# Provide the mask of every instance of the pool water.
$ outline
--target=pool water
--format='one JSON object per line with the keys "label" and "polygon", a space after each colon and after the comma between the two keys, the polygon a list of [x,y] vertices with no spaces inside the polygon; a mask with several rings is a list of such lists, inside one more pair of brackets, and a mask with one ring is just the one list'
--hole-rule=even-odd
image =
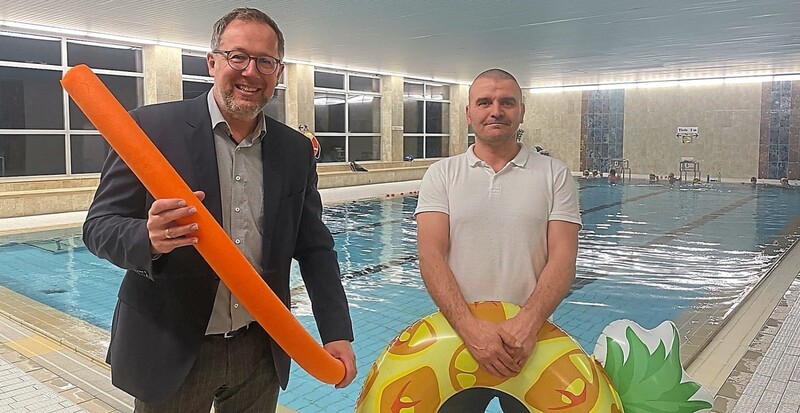
{"label": "pool water", "polygon": [[[591,353],[601,330],[611,321],[627,317],[650,329],[666,319],[677,320],[718,307],[728,309],[735,307],[800,235],[800,191],[724,184],[695,186],[632,184],[610,186],[601,180],[578,182],[584,227],[581,231],[576,283],[555,314],[553,319]],[[340,390],[321,384],[297,367],[293,369],[289,389],[281,394],[279,403],[301,412],[351,412],[362,383],[373,361],[396,334],[418,319],[436,310],[418,274],[414,219],[415,197],[404,197],[345,203],[325,207],[325,219],[334,236],[354,325],[359,375],[351,387]],[[82,244],[77,230],[29,234],[0,238],[0,285],[108,330],[122,271],[91,255]],[[292,284],[296,286],[292,311],[306,328],[317,335],[307,298],[295,268]],[[495,403],[487,411],[500,412]]]}

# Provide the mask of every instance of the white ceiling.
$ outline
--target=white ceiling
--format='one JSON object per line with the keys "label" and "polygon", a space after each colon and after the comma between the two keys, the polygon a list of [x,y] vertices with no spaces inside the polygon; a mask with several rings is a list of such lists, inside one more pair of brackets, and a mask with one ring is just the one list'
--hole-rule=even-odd
{"label": "white ceiling", "polygon": [[757,74],[800,73],[800,1],[780,0],[624,0],[610,1],[582,0],[480,1],[454,0],[232,1],[218,0],[72,0],[59,3],[48,0],[3,0],[0,10],[0,24],[5,21],[135,37],[196,46],[207,46],[213,22],[234,7],[247,6],[259,8],[274,17],[286,35],[287,59],[343,68],[390,73],[406,73],[417,77],[469,83],[478,72],[491,67],[502,67],[516,75],[523,87],[607,83]]}

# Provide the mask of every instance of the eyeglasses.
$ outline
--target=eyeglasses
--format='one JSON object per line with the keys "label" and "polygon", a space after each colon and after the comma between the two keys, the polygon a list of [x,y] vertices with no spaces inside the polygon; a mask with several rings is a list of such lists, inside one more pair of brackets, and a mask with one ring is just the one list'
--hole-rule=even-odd
{"label": "eyeglasses", "polygon": [[264,75],[270,75],[274,73],[282,63],[280,60],[270,56],[251,56],[244,52],[239,50],[214,50],[211,52],[218,54],[223,54],[231,68],[238,71],[244,71],[249,65],[251,60],[255,60],[257,70]]}

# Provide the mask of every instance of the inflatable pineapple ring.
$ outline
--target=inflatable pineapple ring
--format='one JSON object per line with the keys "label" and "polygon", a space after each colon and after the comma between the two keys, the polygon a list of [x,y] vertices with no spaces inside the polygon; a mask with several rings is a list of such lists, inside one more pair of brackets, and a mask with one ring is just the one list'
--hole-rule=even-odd
{"label": "inflatable pineapple ring", "polygon": [[[631,409],[622,410],[625,397],[620,397],[603,365],[583,351],[576,341],[549,321],[540,329],[536,348],[518,376],[504,379],[482,370],[442,314],[438,312],[417,321],[394,339],[374,363],[367,376],[356,406],[356,412],[435,413],[450,397],[470,388],[492,388],[513,396],[532,412],[609,413],[645,411],[649,400],[662,406],[667,402],[674,412],[695,412],[710,408],[713,397],[687,376],[680,365],[677,330],[672,324],[670,351],[666,351],[664,341],[653,351],[645,351],[653,340],[634,340],[622,346],[604,332],[598,341],[606,362],[616,365],[615,371],[628,381],[624,393],[629,396]],[[481,320],[497,322],[516,316],[520,308],[516,305],[497,302],[482,302],[469,305],[473,314]],[[630,380],[644,382],[644,386],[656,387],[655,391],[644,391]],[[626,351],[629,358],[638,353],[637,370],[625,358]],[[644,359],[640,353],[646,353],[658,361]],[[648,378],[634,377],[643,372],[649,374]],[[625,324],[625,335],[634,330]],[[680,390],[680,397],[676,396],[671,388]],[[633,405],[645,406],[644,410],[636,410]]]}

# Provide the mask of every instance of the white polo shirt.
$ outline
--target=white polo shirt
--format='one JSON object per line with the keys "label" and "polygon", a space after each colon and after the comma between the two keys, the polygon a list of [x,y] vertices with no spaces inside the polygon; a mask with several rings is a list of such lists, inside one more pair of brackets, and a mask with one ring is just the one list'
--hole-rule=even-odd
{"label": "white polo shirt", "polygon": [[520,144],[520,153],[497,173],[474,154],[474,144],[465,153],[438,161],[429,167],[421,183],[416,214],[427,212],[441,212],[449,215],[450,229],[450,247],[446,257],[466,302],[489,300],[498,300],[522,305],[532,293],[539,275],[547,262],[547,225],[550,220],[566,221],[581,225],[575,181],[566,165],[560,160],[529,151],[524,145]]}

